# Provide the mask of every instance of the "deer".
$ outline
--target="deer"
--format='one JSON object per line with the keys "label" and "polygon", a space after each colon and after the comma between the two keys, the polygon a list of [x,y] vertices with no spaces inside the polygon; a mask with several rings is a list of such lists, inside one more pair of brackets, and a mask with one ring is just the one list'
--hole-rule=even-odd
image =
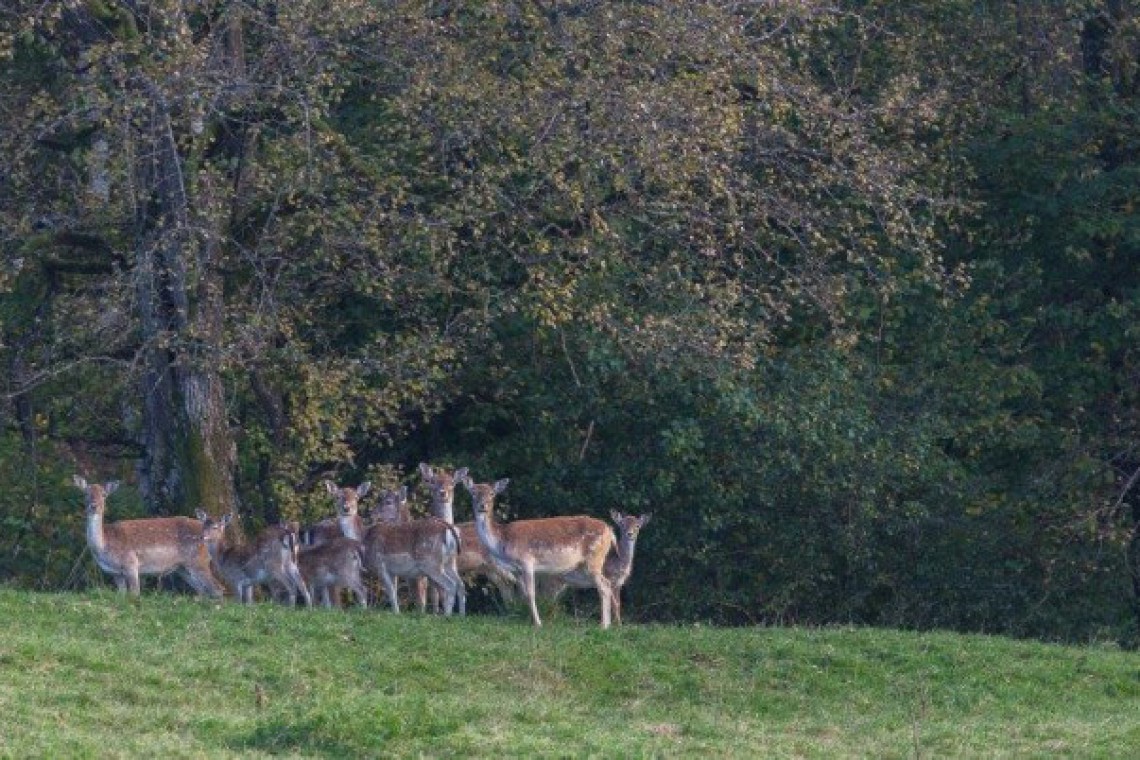
{"label": "deer", "polygon": [[[328,540],[345,536],[339,515],[303,527],[300,534],[302,544],[308,546],[315,546]],[[353,498],[357,503],[371,490],[371,483],[367,481],[363,482],[354,489],[345,489],[343,493],[332,481],[324,480],[325,488],[338,504],[342,498]],[[359,523],[359,533],[363,533],[363,524]]]}
{"label": "deer", "polygon": [[[327,491],[333,496],[336,507],[336,517],[322,521],[315,526],[321,528],[334,527],[338,535],[362,540],[367,529],[380,522],[393,523],[403,523],[412,521],[412,517],[406,502],[407,488],[382,491],[379,503],[370,516],[370,521],[367,525],[360,514],[361,499],[371,490],[371,483],[366,481],[355,487],[339,487],[330,481],[325,481]],[[409,578],[410,584],[415,592],[420,612],[425,612],[427,577]]]}
{"label": "deer", "polygon": [[353,593],[360,607],[367,608],[367,592],[362,579],[365,558],[362,542],[343,536],[330,539],[318,545],[301,548],[298,553],[297,562],[301,575],[314,596],[318,596],[323,606],[333,607],[331,589],[338,594],[340,589],[347,588]]}
{"label": "deer", "polygon": [[229,512],[217,521],[201,509],[195,514],[204,526],[204,539],[215,566],[225,581],[230,584],[238,601],[247,604],[254,603],[253,588],[259,584],[269,584],[285,591],[287,603],[293,607],[299,594],[307,607],[312,607],[312,597],[297,565],[298,539],[295,525],[283,524],[268,527],[250,544],[230,545],[225,542],[225,530],[235,517]]}
{"label": "deer", "polygon": [[[393,612],[399,613],[399,602],[396,592],[395,577],[414,578],[424,577],[438,585],[444,592],[444,615],[450,615],[458,602],[459,615],[465,614],[466,595],[455,565],[461,544],[457,529],[441,520],[431,517],[402,523],[377,522],[365,530],[362,537],[367,567],[381,580]],[[337,511],[347,536],[361,524],[355,511],[359,500],[352,498],[351,489],[341,488]],[[397,490],[383,492],[381,498],[382,511],[387,503],[397,515],[406,508],[407,486]]]}
{"label": "deer", "polygon": [[[382,491],[379,503],[371,512],[367,527],[380,523],[394,524],[411,522],[413,517],[407,503],[407,487],[402,487],[398,489]],[[405,579],[421,613],[427,612],[428,604],[428,578],[424,576]],[[441,594],[436,586],[432,586],[433,596],[431,603],[432,612],[442,612]]]}
{"label": "deer", "polygon": [[106,499],[119,488],[119,481],[89,484],[82,476],[73,475],[73,483],[85,493],[87,543],[99,567],[111,576],[120,592],[127,592],[136,597],[141,593],[140,576],[178,572],[198,594],[217,599],[223,597],[224,589],[211,571],[209,554],[203,539],[203,524],[198,520],[187,517],[161,517],[125,520],[105,524]]}
{"label": "deer", "polygon": [[[504,602],[510,602],[513,598],[513,579],[499,571],[491,559],[478,537],[474,522],[454,523],[454,493],[456,484],[468,476],[468,468],[460,468],[451,473],[444,469],[421,463],[418,470],[430,494],[430,513],[434,516],[456,526],[460,536],[461,550],[457,558],[457,572],[463,577],[486,576],[495,586]],[[438,605],[438,589],[432,588],[433,595],[437,597],[432,603],[434,607]]]}
{"label": "deer", "polygon": [[589,516],[569,516],[522,520],[501,524],[494,518],[494,499],[509,485],[509,479],[502,479],[492,484],[475,484],[468,475],[461,481],[472,498],[478,537],[496,566],[513,576],[526,597],[534,625],[540,628],[542,624],[536,602],[535,577],[538,573],[576,580],[582,578],[599,593],[601,625],[603,629],[610,627],[612,594],[611,585],[604,572],[606,558],[616,542],[612,529],[603,521]]}
{"label": "deer", "polygon": [[[615,624],[621,625],[621,591],[631,574],[637,538],[641,529],[650,521],[651,513],[640,516],[626,515],[611,509],[611,518],[618,528],[619,536],[617,546],[607,555],[603,568],[603,572],[612,589],[612,611]],[[576,571],[572,573],[552,578],[550,585],[546,586],[551,597],[556,597],[568,587],[577,588],[593,588],[592,578],[587,574]]]}

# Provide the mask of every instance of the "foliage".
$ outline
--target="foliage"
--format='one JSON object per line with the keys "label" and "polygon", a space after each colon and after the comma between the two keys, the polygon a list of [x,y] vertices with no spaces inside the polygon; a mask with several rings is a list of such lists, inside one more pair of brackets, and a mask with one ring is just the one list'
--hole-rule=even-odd
{"label": "foliage", "polygon": [[[663,620],[850,622],[995,631],[1046,637],[1133,636],[1140,616],[1140,534],[1134,334],[1137,311],[1137,13],[1127,3],[809,2],[738,3],[534,2],[266,4],[141,2],[15,3],[0,13],[0,130],[1,326],[8,434],[2,445],[28,468],[10,467],[0,518],[37,541],[6,572],[23,585],[57,584],[59,557],[76,555],[81,535],[51,536],[37,510],[62,513],[74,495],[28,484],[65,483],[69,470],[126,473],[150,511],[227,508],[227,483],[252,529],[281,517],[313,519],[330,511],[320,479],[414,485],[419,461],[470,467],[477,480],[511,477],[503,508],[509,516],[653,511],[627,594],[642,617]],[[186,485],[181,502],[162,489],[159,469]],[[184,456],[164,465],[164,446]]]}

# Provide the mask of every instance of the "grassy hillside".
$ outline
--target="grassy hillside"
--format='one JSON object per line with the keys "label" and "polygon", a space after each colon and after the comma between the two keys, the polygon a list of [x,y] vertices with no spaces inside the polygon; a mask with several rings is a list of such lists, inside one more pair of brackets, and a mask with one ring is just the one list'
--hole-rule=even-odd
{"label": "grassy hillside", "polygon": [[735,629],[628,626],[607,632],[566,618],[537,631],[520,617],[453,620],[367,611],[295,611],[263,604],[251,609],[153,593],[134,603],[111,594],[47,595],[3,590],[0,594],[0,754],[13,757],[136,756],[202,757],[257,756],[755,756],[877,757],[1032,756],[1127,757],[1140,753],[1140,655],[1107,649],[1064,647],[984,637],[858,629]]}

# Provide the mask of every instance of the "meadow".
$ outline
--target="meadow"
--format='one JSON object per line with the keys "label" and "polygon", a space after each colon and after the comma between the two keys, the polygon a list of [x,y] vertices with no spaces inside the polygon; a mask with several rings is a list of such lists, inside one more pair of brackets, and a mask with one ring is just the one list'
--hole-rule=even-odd
{"label": "meadow", "polygon": [[985,636],[853,628],[723,628],[629,624],[604,632],[591,620],[562,613],[537,630],[520,614],[447,619],[369,610],[296,610],[265,604],[248,607],[151,592],[134,601],[107,591],[60,594],[0,590],[0,755],[7,757],[688,757],[1130,757],[1140,752],[1140,655],[1104,646],[1065,646]]}

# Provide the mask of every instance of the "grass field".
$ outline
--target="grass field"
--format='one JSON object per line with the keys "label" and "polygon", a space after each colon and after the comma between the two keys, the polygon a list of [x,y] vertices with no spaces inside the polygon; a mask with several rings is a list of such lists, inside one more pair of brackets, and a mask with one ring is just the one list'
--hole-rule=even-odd
{"label": "grass field", "polygon": [[301,611],[266,605],[248,608],[151,593],[134,602],[107,592],[53,595],[0,590],[0,755],[7,757],[532,757],[1140,757],[1140,655],[1108,648],[1058,646],[988,637],[862,629],[753,628],[749,629],[631,625],[608,631],[566,616],[537,631],[521,616],[450,619],[372,611]]}

